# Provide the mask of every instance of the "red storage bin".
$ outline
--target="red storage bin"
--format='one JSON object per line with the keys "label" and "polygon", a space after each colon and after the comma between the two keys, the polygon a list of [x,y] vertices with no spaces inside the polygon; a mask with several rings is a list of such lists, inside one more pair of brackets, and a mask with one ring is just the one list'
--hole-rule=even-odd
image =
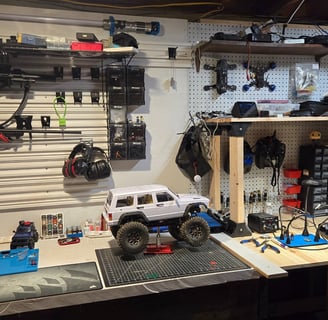
{"label": "red storage bin", "polygon": [[301,204],[301,201],[296,199],[283,199],[283,205],[289,206],[292,207],[300,208]]}
{"label": "red storage bin", "polygon": [[296,169],[285,169],[283,170],[284,176],[284,177],[289,178],[300,178],[302,173],[302,170]]}
{"label": "red storage bin", "polygon": [[71,43],[71,50],[74,51],[102,51],[103,49],[103,43],[101,42],[84,42],[74,41],[72,42]]}
{"label": "red storage bin", "polygon": [[290,185],[286,185],[284,191],[287,194],[299,194],[301,191],[301,185],[292,184]]}

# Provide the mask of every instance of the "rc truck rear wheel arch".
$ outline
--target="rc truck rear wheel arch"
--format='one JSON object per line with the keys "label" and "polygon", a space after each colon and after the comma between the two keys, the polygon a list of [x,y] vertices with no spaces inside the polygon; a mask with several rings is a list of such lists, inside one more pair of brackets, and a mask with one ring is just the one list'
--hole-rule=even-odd
{"label": "rc truck rear wheel arch", "polygon": [[190,214],[192,215],[197,214],[201,212],[201,208],[204,207],[204,209],[207,209],[207,206],[203,203],[193,203],[195,204],[191,204],[187,206],[185,212],[185,216],[186,214]]}
{"label": "rc truck rear wheel arch", "polygon": [[144,213],[140,211],[134,211],[136,212],[131,212],[121,215],[118,224],[119,226],[131,221],[137,221],[147,225],[148,221],[148,220]]}

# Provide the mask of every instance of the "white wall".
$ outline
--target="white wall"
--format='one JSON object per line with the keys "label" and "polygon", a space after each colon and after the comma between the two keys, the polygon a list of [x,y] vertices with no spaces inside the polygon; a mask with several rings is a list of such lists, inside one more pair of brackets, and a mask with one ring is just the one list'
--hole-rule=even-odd
{"label": "white wall", "polygon": [[[157,36],[152,36],[141,34],[131,34],[138,40],[140,52],[130,63],[145,68],[146,105],[131,109],[131,117],[134,118],[138,115],[143,115],[147,128],[147,152],[145,160],[135,161],[112,161],[112,175],[108,180],[93,184],[97,199],[89,203],[87,199],[75,197],[80,206],[67,207],[59,200],[48,208],[19,208],[13,211],[8,207],[6,197],[0,198],[0,209],[1,221],[0,236],[10,234],[16,227],[19,220],[23,219],[33,221],[40,227],[40,214],[63,212],[66,226],[77,225],[89,218],[97,218],[102,212],[102,203],[105,199],[108,188],[123,186],[156,183],[166,184],[177,192],[184,192],[188,190],[189,182],[182,174],[175,164],[175,156],[182,136],[177,134],[184,131],[188,118],[188,73],[192,65],[190,47],[187,42],[187,21],[181,20],[132,17],[133,16],[115,16],[115,19],[131,21],[159,21],[161,25],[161,33]],[[108,38],[108,32],[100,28],[94,28],[46,23],[35,23],[16,21],[0,21],[1,36],[3,39],[19,32],[34,34],[54,36],[63,36],[74,41],[76,32],[92,32],[100,39]],[[99,21],[108,19],[108,15],[92,13],[22,8],[7,6],[0,6],[0,10],[3,15],[9,14],[31,16]],[[62,160],[56,159],[54,178],[56,182],[56,192],[65,192],[65,183],[61,173]],[[43,91],[33,94],[33,100],[28,103],[26,110],[30,110],[28,104],[39,105],[44,102],[45,109],[50,107],[49,97]],[[6,189],[6,180],[1,180],[1,176],[8,167],[15,168],[15,162],[21,150],[17,149],[11,156],[11,162],[0,167],[0,178],[1,188]],[[28,190],[20,187],[19,192],[10,192],[11,201],[15,204],[15,196],[18,203]],[[168,60],[167,47],[178,47],[177,61]],[[60,151],[65,155],[79,140],[75,140]],[[48,190],[46,185],[43,193],[38,193],[39,200],[47,199]],[[4,105],[8,100],[8,96],[0,92],[0,100]],[[106,138],[97,137],[101,147],[106,147]],[[29,145],[28,137],[24,137],[23,149]],[[7,120],[7,115],[0,112],[0,121]],[[169,87],[172,76],[176,84],[175,88]],[[93,190],[92,186],[88,189],[88,194],[93,196]],[[84,184],[86,181],[76,180],[74,184]],[[68,93],[68,100],[72,99],[72,93]],[[57,143],[58,147],[63,148],[63,144]],[[15,170],[10,174],[15,176]],[[48,143],[44,142],[43,147]]]}
{"label": "white wall", "polygon": [[[266,62],[273,58],[279,66],[270,73],[270,80],[278,85],[275,92],[269,94],[266,89],[252,90],[246,95],[240,89],[245,82],[245,73],[241,64],[248,56],[237,54],[222,54],[215,58],[203,57],[201,61],[201,70],[198,74],[193,67],[191,46],[200,41],[206,41],[216,32],[220,31],[233,33],[241,30],[246,26],[231,23],[209,24],[188,23],[184,20],[122,16],[115,16],[117,20],[140,21],[159,21],[161,25],[160,35],[152,36],[141,34],[131,34],[138,40],[140,52],[132,59],[131,64],[145,67],[146,105],[130,109],[132,118],[142,114],[147,125],[147,151],[145,160],[135,161],[111,161],[113,172],[109,179],[87,186],[80,180],[74,181],[73,187],[85,188],[88,197],[68,193],[60,171],[64,157],[77,140],[60,147],[62,158],[57,158],[52,168],[54,177],[53,184],[44,188],[44,192],[38,196],[41,201],[56,191],[59,197],[71,198],[75,205],[68,208],[59,198],[53,207],[41,208],[9,210],[6,197],[10,197],[11,201],[19,203],[20,199],[28,194],[22,182],[16,192],[8,189],[4,176],[15,176],[16,161],[8,162],[9,156],[5,158],[5,153],[0,149],[0,155],[5,161],[0,162],[0,186],[3,192],[0,196],[0,213],[1,221],[0,236],[9,234],[17,225],[19,219],[34,220],[38,225],[41,213],[63,212],[67,226],[79,224],[89,218],[99,218],[108,188],[131,185],[138,185],[152,183],[164,183],[177,192],[186,192],[191,189],[205,195],[208,191],[208,177],[204,178],[200,185],[191,184],[175,165],[175,158],[182,136],[177,134],[185,130],[189,117],[189,112],[220,110],[230,112],[233,102],[238,100],[277,99],[293,99],[291,82],[289,78],[289,72],[296,62],[314,62],[314,56],[278,56],[258,55],[251,58],[255,61]],[[24,23],[16,21],[0,21],[1,38],[21,32],[45,35],[65,36],[72,41],[77,31],[95,33],[98,39],[107,38],[107,32],[101,28],[34,23]],[[238,90],[217,97],[214,91],[204,92],[203,86],[215,82],[215,74],[202,69],[204,63],[214,64],[218,58],[227,58],[229,62],[238,64],[237,69],[229,74],[229,81],[238,85]],[[18,8],[7,6],[0,6],[2,15],[9,14],[100,21],[107,19],[107,15],[94,13]],[[279,137],[289,146],[286,165],[297,166],[296,154],[299,143],[305,141],[313,127],[301,124],[290,126],[278,126]],[[251,173],[247,175],[246,184],[247,192],[266,186],[271,177],[271,171],[253,168]],[[271,133],[278,127],[272,125],[264,127],[254,125],[247,133],[246,137],[252,144],[260,137]],[[327,58],[322,58],[321,62],[320,79],[320,88],[312,99],[319,100],[327,90]],[[27,108],[43,106],[49,108],[49,99],[44,92],[37,92]],[[14,101],[0,91],[0,120],[7,118],[2,105],[19,101],[18,96]],[[313,34],[313,28],[289,28],[292,37],[302,34]],[[177,60],[168,60],[167,47],[177,47]],[[228,175],[222,171],[222,189],[227,195],[228,189]],[[29,143],[27,138],[22,149],[18,149],[11,155],[14,160],[16,155],[22,157],[22,150],[28,149]],[[96,138],[102,147],[106,147],[106,136],[97,134]],[[92,124],[101,128],[105,126],[105,118]],[[42,149],[42,143],[39,151],[47,151],[49,147]],[[172,77],[176,86],[170,86]],[[323,138],[327,140],[324,129]],[[88,112],[87,105],[83,112]]]}

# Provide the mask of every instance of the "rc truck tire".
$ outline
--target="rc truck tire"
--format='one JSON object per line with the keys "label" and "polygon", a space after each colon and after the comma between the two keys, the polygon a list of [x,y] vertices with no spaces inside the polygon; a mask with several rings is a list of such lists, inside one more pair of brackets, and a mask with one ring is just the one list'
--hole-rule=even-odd
{"label": "rc truck tire", "polygon": [[182,241],[184,240],[181,234],[180,229],[180,225],[178,224],[171,224],[173,225],[168,225],[168,230],[171,236],[177,240],[178,241]]}
{"label": "rc truck tire", "polygon": [[140,222],[133,221],[127,223],[120,227],[117,233],[117,241],[119,245],[125,253],[132,254],[136,254],[140,253],[145,250],[147,245],[149,241],[149,235],[148,228]]}
{"label": "rc truck tire", "polygon": [[187,220],[181,225],[180,232],[183,239],[185,241],[189,244],[194,247],[197,247],[202,245],[208,240],[210,233],[210,229],[207,222],[203,218],[199,217],[191,217],[191,218]]}

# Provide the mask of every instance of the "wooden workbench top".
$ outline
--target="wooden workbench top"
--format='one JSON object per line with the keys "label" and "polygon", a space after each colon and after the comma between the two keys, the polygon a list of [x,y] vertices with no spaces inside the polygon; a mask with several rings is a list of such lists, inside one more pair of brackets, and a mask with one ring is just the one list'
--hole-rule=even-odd
{"label": "wooden workbench top", "polygon": [[[249,242],[242,245],[259,254],[264,255],[272,262],[278,266],[286,270],[309,267],[328,265],[328,244],[317,245],[302,247],[293,247],[295,248],[288,247],[285,249],[274,243],[270,243],[280,248],[280,253],[278,254],[274,251],[270,249],[266,249],[264,253],[261,252],[261,247],[257,247],[253,242]],[[294,220],[290,233],[297,235],[301,234],[304,227],[304,222],[302,219]],[[262,235],[254,232],[251,236],[236,238],[234,239],[239,242],[242,240],[252,237],[256,238],[261,243],[266,235]],[[315,228],[312,223],[311,219],[308,219],[308,230],[310,234],[315,234]],[[292,217],[288,212],[287,214],[282,214],[282,220],[286,222],[282,224],[287,225],[289,219]],[[276,236],[280,236],[280,229],[274,234],[267,234],[273,238]],[[319,217],[315,219],[317,226],[325,217]]]}

